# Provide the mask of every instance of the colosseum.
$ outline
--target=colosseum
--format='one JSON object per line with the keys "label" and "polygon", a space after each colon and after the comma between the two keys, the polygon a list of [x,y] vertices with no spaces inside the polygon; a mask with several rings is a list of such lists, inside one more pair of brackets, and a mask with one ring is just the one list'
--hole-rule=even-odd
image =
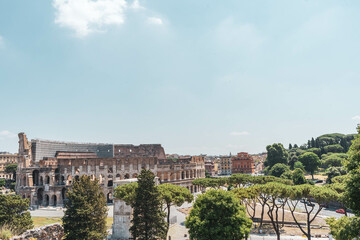
{"label": "colosseum", "polygon": [[73,180],[78,178],[82,175],[87,175],[98,179],[101,186],[107,199],[108,203],[112,203],[113,187],[113,181],[124,179],[136,178],[142,169],[150,169],[159,179],[160,183],[170,183],[182,186],[187,188],[192,192],[201,191],[200,187],[192,185],[192,180],[205,177],[204,156],[195,156],[181,157],[177,159],[167,159],[163,147],[159,144],[142,144],[137,146],[129,144],[99,144],[75,143],[41,140],[36,139],[29,142],[24,132],[19,134],[19,144],[18,167],[16,175],[16,193],[24,198],[30,198],[30,206],[61,206],[66,198],[66,192],[71,186]]}

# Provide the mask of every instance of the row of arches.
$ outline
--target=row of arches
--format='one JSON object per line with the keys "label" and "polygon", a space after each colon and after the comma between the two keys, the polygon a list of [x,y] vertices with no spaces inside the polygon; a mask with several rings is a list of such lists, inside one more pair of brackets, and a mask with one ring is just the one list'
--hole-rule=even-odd
{"label": "row of arches", "polygon": [[37,200],[36,204],[38,205],[49,206],[56,206],[58,205],[58,201],[61,200],[61,203],[63,203],[66,198],[66,188],[63,188],[61,191],[61,198],[62,199],[58,199],[58,196],[56,194],[50,195],[46,193],[44,195],[44,190],[43,188],[39,188],[37,191]]}

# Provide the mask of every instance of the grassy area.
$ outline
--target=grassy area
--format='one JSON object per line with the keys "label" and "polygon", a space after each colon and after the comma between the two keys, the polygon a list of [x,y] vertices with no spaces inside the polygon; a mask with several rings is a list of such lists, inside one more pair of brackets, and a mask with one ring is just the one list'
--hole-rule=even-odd
{"label": "grassy area", "polygon": [[33,223],[34,223],[34,227],[36,228],[47,225],[55,223],[59,223],[61,222],[61,218],[59,217],[32,217]]}
{"label": "grassy area", "polygon": [[[61,218],[59,217],[32,217],[34,225],[35,229],[36,228],[47,225],[55,223],[61,223]],[[106,221],[106,225],[109,230],[112,227],[113,219],[112,217],[107,217]]]}

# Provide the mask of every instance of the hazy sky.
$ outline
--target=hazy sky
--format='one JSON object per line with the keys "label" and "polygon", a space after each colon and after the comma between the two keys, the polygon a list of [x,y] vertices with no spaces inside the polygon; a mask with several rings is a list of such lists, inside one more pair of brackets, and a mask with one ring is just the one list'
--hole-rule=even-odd
{"label": "hazy sky", "polygon": [[352,1],[294,1],[285,0],[213,1],[190,0],[174,1],[73,0],[32,1],[0,0],[0,151],[17,152],[17,132],[24,131],[31,138],[86,142],[131,143],[162,143],[167,153],[194,154],[225,154],[246,151],[252,153],[264,151],[266,146],[275,142],[303,144],[311,137],[333,132],[354,133],[360,118],[360,1]]}

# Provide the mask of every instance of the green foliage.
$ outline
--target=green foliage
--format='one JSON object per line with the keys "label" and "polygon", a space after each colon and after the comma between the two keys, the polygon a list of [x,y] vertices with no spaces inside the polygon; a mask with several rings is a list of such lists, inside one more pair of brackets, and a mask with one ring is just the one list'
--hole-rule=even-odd
{"label": "green foliage", "polygon": [[289,154],[288,153],[281,143],[274,143],[273,145],[269,145],[266,147],[267,151],[267,157],[265,162],[264,163],[264,164],[267,168],[268,165],[270,168],[276,164],[279,163],[287,164],[288,162],[288,158]]}
{"label": "green foliage", "polygon": [[239,200],[237,200],[232,192],[221,190],[210,190],[203,194],[198,196],[191,211],[189,216],[186,218],[185,225],[189,229],[190,239],[203,240],[234,239],[245,239],[249,235],[252,222],[245,214],[245,208],[241,205]]}
{"label": "green foliage", "polygon": [[285,179],[292,180],[292,172],[289,170],[285,172],[279,177]]}
{"label": "green foliage", "polygon": [[338,219],[338,220],[332,217],[333,218],[328,218],[326,219],[326,223],[330,225],[331,232],[330,230],[330,232],[336,240],[351,240],[360,238],[360,218],[358,217],[349,217],[345,216]]}
{"label": "green foliage", "polygon": [[184,202],[188,202],[188,203],[192,202],[194,198],[189,189],[180,186],[167,183],[163,184],[162,184],[157,187],[159,189],[160,195],[164,205],[166,206],[167,212],[167,223],[169,228],[170,220],[170,212],[171,206],[181,206]]}
{"label": "green foliage", "polygon": [[269,174],[276,177],[280,177],[283,173],[290,170],[289,168],[290,167],[285,164],[281,163],[276,163],[278,164],[272,165],[274,166],[270,169]]}
{"label": "green foliage", "polygon": [[167,225],[164,219],[165,215],[162,209],[162,204],[161,197],[160,193],[158,189],[155,185],[155,175],[149,170],[142,170],[140,175],[138,177],[138,186],[135,191],[135,198],[133,206],[133,213],[132,226],[130,227],[130,231],[134,239],[141,240],[151,240],[162,239],[166,238],[167,229]]}
{"label": "green foliage", "polygon": [[335,144],[333,145],[329,145],[324,147],[324,151],[327,153],[331,152],[334,153],[340,153],[344,152],[344,148],[339,144]]}
{"label": "green foliage", "polygon": [[135,191],[138,186],[138,183],[136,182],[132,183],[131,183],[118,186],[115,189],[114,197],[118,199],[120,199],[124,201],[127,205],[132,206],[134,205],[135,199]]}
{"label": "green foliage", "polygon": [[0,227],[0,239],[5,240],[10,240],[13,235],[14,235],[13,233],[13,229],[7,225],[4,225]]}
{"label": "green foliage", "polygon": [[321,163],[321,162],[318,156],[315,154],[311,152],[306,152],[299,157],[299,161],[304,165],[306,171],[310,172],[313,178],[314,171],[315,172],[317,170]]}
{"label": "green foliage", "polygon": [[340,167],[329,167],[326,171],[327,179],[327,183],[332,183],[332,178],[339,176],[344,175],[346,174],[346,170],[344,168]]}
{"label": "green foliage", "polygon": [[348,153],[349,157],[346,167],[349,172],[348,176],[348,180],[346,182],[346,192],[345,194],[349,201],[348,207],[352,209],[354,213],[358,216],[360,215],[360,206],[359,202],[360,196],[360,126],[358,126],[358,130],[359,134],[353,142]]}
{"label": "green foliage", "polygon": [[344,153],[330,153],[328,154],[323,154],[322,157],[322,167],[326,168],[331,167],[338,167],[342,166],[342,161],[343,163],[348,156]]}
{"label": "green foliage", "polygon": [[305,172],[305,168],[303,164],[301,163],[303,162],[298,161],[296,163],[295,161],[294,168],[294,169],[298,169],[296,168],[303,170],[301,171]]}
{"label": "green foliage", "polygon": [[23,199],[17,195],[0,195],[0,226],[6,225],[13,229],[13,233],[20,234],[29,229],[33,228],[33,223],[30,214],[27,210],[29,206],[29,199]]}
{"label": "green foliage", "polygon": [[101,240],[105,238],[107,234],[106,231],[106,222],[107,212],[106,199],[97,179],[91,180],[90,176],[83,175],[79,179],[74,181],[71,190],[66,193],[67,200],[64,205],[66,209],[64,216],[62,219],[64,230],[66,240],[88,239]]}
{"label": "green foliage", "polygon": [[319,148],[309,148],[311,149],[307,149],[306,152],[310,152],[314,153],[320,157],[321,155],[321,149]]}
{"label": "green foliage", "polygon": [[5,179],[1,178],[0,179],[0,187],[4,187],[6,183]]}
{"label": "green foliage", "polygon": [[17,164],[13,163],[15,164],[10,164],[5,167],[5,172],[11,174],[16,174],[17,166]]}
{"label": "green foliage", "polygon": [[345,183],[345,182],[348,177],[347,176],[349,175],[344,175],[340,176],[337,176],[332,178],[332,182],[335,183]]}
{"label": "green foliage", "polygon": [[295,185],[299,185],[304,184],[306,183],[306,179],[304,175],[303,170],[299,169],[301,168],[297,168],[293,171],[292,175],[292,179]]}

